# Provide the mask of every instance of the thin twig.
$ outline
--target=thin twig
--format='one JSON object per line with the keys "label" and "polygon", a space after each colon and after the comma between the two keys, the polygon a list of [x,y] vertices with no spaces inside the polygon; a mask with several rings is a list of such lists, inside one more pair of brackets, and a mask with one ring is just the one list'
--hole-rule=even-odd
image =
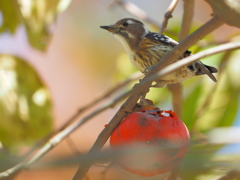
{"label": "thin twig", "polygon": [[228,173],[217,179],[218,180],[232,180],[240,177],[240,172],[239,167],[238,169],[234,169],[229,171]]}
{"label": "thin twig", "polygon": [[[225,51],[228,51],[238,49],[240,48],[240,42],[230,42],[232,43],[227,43],[223,45],[206,50],[198,53],[192,56],[186,58],[171,65],[170,65],[162,70],[163,73],[158,73],[156,77],[154,74],[154,77],[152,76],[148,78],[149,80],[149,78],[153,79],[159,76],[163,76],[174,71],[179,68],[195,61],[201,58],[218,53]],[[23,162],[14,167],[12,170],[8,170],[1,173],[0,174],[0,178],[4,177],[13,173],[14,173],[14,171],[23,169],[24,168],[26,163],[24,162]],[[28,163],[28,165],[32,164],[33,162],[32,160],[32,163]],[[38,159],[42,157],[45,153],[40,157]],[[35,159],[34,163],[36,161],[36,157]],[[85,120],[86,120],[87,117],[85,117]],[[105,128],[106,129],[110,124]],[[57,143],[61,143],[59,142],[61,141],[57,142]],[[48,149],[48,151],[50,150],[52,149]],[[141,81],[144,83],[146,82]],[[42,150],[44,148],[43,146]],[[84,118],[83,119],[80,120],[83,120]],[[58,144],[54,144],[56,145]],[[180,62],[182,63],[179,63]]]}
{"label": "thin twig", "polygon": [[104,94],[90,102],[82,107],[71,117],[60,127],[52,133],[48,135],[42,139],[38,142],[33,145],[31,149],[21,157],[23,162],[24,159],[26,159],[32,155],[33,153],[34,152],[42,146],[52,137],[56,134],[62,131],[66,128],[76,120],[78,116],[80,116],[83,112],[96,105],[118,91],[122,88],[130,83],[135,80],[139,79],[142,75],[139,72],[132,75],[127,79],[122,82],[118,83],[117,85],[110,89],[105,92],[104,93]]}
{"label": "thin twig", "polygon": [[172,1],[167,10],[165,13],[163,21],[160,27],[159,33],[162,34],[165,29],[167,26],[169,19],[172,18],[172,14],[179,1],[180,0],[172,0]]}
{"label": "thin twig", "polygon": [[[100,151],[114,130],[123,119],[132,109],[140,97],[142,92],[144,92],[151,84],[154,79],[159,76],[163,76],[162,72],[164,67],[168,66],[170,64],[182,54],[187,49],[194,44],[203,37],[211,32],[220,26],[225,23],[221,19],[217,17],[213,17],[213,18],[184,40],[169,53],[154,67],[152,69],[142,80],[137,87],[135,87],[127,100],[122,105],[119,110],[112,119],[107,126],[99,135],[92,147],[87,154],[92,154]],[[80,162],[79,167],[72,180],[82,180],[91,166],[94,161],[90,161],[85,163]],[[171,69],[173,65],[170,65],[171,72],[176,69]],[[179,66],[174,65],[175,68]],[[180,63],[185,61],[181,60]],[[166,74],[166,71],[163,72]],[[180,65],[182,64],[177,64]],[[169,66],[168,69],[169,71]]]}
{"label": "thin twig", "polygon": [[[182,95],[183,90],[182,89],[182,84],[180,83],[176,83],[178,84],[171,84],[167,85],[168,89],[169,89],[172,95],[172,103],[174,111],[175,111],[179,118],[181,118],[182,112],[182,104],[183,100]],[[166,28],[168,23],[169,19],[172,18],[172,14],[179,1],[180,0],[172,0],[172,1],[170,5],[165,13],[163,21],[160,28],[159,33],[162,34]]]}
{"label": "thin twig", "polygon": [[74,142],[70,136],[69,135],[66,139],[66,141],[69,147],[70,147],[74,154],[82,155],[81,154],[81,153],[78,149]]}
{"label": "thin twig", "polygon": [[179,41],[181,41],[189,34],[192,22],[194,11],[194,0],[184,0],[184,10],[182,22],[179,36]]}
{"label": "thin twig", "polygon": [[80,120],[74,123],[70,126],[65,129],[48,141],[48,142],[44,147],[40,149],[36,155],[32,159],[27,162],[25,166],[28,167],[32,164],[34,163],[42,157],[50,150],[58,144],[65,138],[80,126],[98,114],[111,107],[116,104],[124,98],[130,93],[128,92],[124,92],[126,93],[122,93],[119,97],[118,95],[114,100],[112,100],[100,107],[96,110],[92,112],[88,115],[84,117]]}
{"label": "thin twig", "polygon": [[116,104],[123,99],[129,94],[129,92],[125,92],[115,98],[115,99],[108,102],[94,111],[90,113],[86,116],[75,122],[65,129],[50,139],[37,153],[27,161],[26,162],[22,162],[11,168],[1,173],[0,174],[0,178],[2,178],[10,176],[10,175],[18,172],[23,169],[27,168],[40,159],[53,148],[61,142],[65,138],[80,126],[86,122],[90,119],[97,115],[101,112],[110,107],[111,107]]}
{"label": "thin twig", "polygon": [[[181,31],[179,35],[179,41],[181,41],[189,34],[192,20],[194,8],[194,0],[184,0],[184,11],[182,20]],[[183,90],[182,83],[178,83],[176,84],[170,84],[169,83],[168,88],[171,92],[172,96],[172,102],[174,111],[176,112],[179,118],[181,118],[182,114],[183,95]]]}
{"label": "thin twig", "polygon": [[167,86],[170,91],[172,95],[172,101],[173,109],[180,119],[181,119],[182,115],[182,110],[183,94],[183,87],[182,83],[178,83],[174,84],[170,84]]}
{"label": "thin twig", "polygon": [[130,2],[126,2],[121,0],[115,0],[115,2],[114,3],[118,5],[128,12],[140,19],[145,21],[157,27],[157,28],[160,27],[160,24],[156,21],[149,17],[146,12],[145,12],[134,4]]}
{"label": "thin twig", "polygon": [[91,108],[100,102],[107,98],[113,94],[117,91],[118,91],[123,87],[135,80],[139,79],[142,75],[140,73],[136,73],[134,74],[126,80],[122,81],[124,82],[119,83],[114,87],[110,89],[105,92],[104,93],[104,94],[90,102],[87,104],[83,106],[85,107],[79,108],[79,109],[71,118],[56,131],[55,130],[55,134],[63,130],[71,124],[72,124],[77,117],[82,113],[88,109]]}
{"label": "thin twig", "polygon": [[226,51],[230,51],[235,50],[240,48],[240,42],[232,42],[228,43],[211,48],[195,54],[186,58],[185,58],[180,61],[175,62],[175,63],[170,65],[163,69],[159,72],[155,74],[150,76],[146,79],[142,80],[140,85],[147,83],[149,81],[153,81],[153,80],[168,74],[173,72],[182,67],[192,63],[196,61],[201,58],[207,57],[208,56]]}
{"label": "thin twig", "polygon": [[[201,106],[196,112],[196,117],[200,117],[201,117],[202,113],[206,111],[207,107],[208,109],[210,104],[211,103],[214,96],[213,95],[216,90],[220,84],[218,83],[217,82],[209,92],[205,99],[204,103]],[[218,75],[219,80],[222,75],[222,71],[225,66],[225,64],[232,52],[230,51],[226,51],[224,55],[221,60],[220,66],[218,70],[219,70]],[[194,132],[197,126],[199,119],[200,118],[197,118],[194,122],[191,129],[191,132]]]}
{"label": "thin twig", "polygon": [[[159,152],[159,150],[163,150],[167,151],[178,148],[180,146],[171,144],[173,145],[168,144],[170,145],[156,147],[156,146],[143,147],[135,146],[131,146],[123,148],[109,149],[105,149],[101,151],[96,152],[92,154],[81,155],[77,155],[65,158],[61,158],[56,160],[50,160],[45,162],[41,162],[37,164],[34,168],[41,168],[54,167],[62,165],[70,165],[77,164],[80,160],[85,165],[88,161],[103,162],[109,159],[110,160],[114,162],[118,159],[124,157],[132,155],[138,153],[145,153],[150,154],[155,152]],[[93,164],[96,166],[100,166],[100,164]],[[101,166],[103,167],[103,163]]]}
{"label": "thin twig", "polygon": [[[229,50],[232,50],[240,48],[240,42],[232,42],[209,49],[186,58],[181,61],[179,61],[165,68],[160,72],[156,73],[155,71],[150,71],[153,73],[149,73],[133,91],[133,95],[131,95],[127,101],[128,103],[136,99],[136,97],[131,97],[137,94],[135,93],[141,90],[144,90],[143,86],[150,85],[149,81],[152,82],[152,79],[163,76],[174,71],[179,68],[195,61],[201,58],[214,54]],[[64,133],[60,135],[59,136],[63,138],[53,137],[49,142],[49,143],[44,146],[36,155],[38,157],[33,157],[34,160],[31,160],[26,163],[21,163],[14,167],[16,169],[21,169],[25,167],[30,165],[35,162],[39,159],[50,150],[64,139],[64,138],[63,134],[67,135],[71,132],[77,128],[76,125],[83,124],[81,123],[88,121],[86,120],[96,115],[108,106],[112,106],[112,104],[113,103],[117,103],[113,101],[112,103],[111,102],[110,102],[103,107],[95,111],[89,115],[83,118],[79,121],[73,124],[66,130],[64,131],[68,131]],[[103,145],[105,142],[105,138],[108,138],[104,132],[106,132],[106,131],[111,134],[110,130],[115,130],[114,123],[118,124],[119,123],[115,121],[113,124],[112,120],[109,124],[103,131],[99,136],[99,137],[96,141],[92,149],[94,149],[97,145],[97,149],[101,149],[100,145]],[[121,107],[120,109],[122,114],[126,115],[127,112],[122,110],[128,110],[129,108],[127,105],[131,106],[125,102]],[[14,172],[8,170],[0,174],[0,178],[8,175]],[[87,171],[88,169],[92,163],[92,160],[91,162],[90,162],[86,164],[83,164],[87,166]],[[119,114],[118,118],[120,118],[119,111],[114,117]],[[140,93],[136,95],[140,98]],[[117,99],[122,99],[119,97],[114,100],[117,101]],[[183,46],[180,42],[179,47]],[[180,51],[178,55],[179,55],[183,52]],[[220,25],[220,22],[218,22],[217,25]],[[91,153],[90,150],[88,154]],[[128,94],[124,94],[124,96],[126,95]],[[135,105],[135,103],[132,104]],[[84,177],[85,173],[83,176]]]}

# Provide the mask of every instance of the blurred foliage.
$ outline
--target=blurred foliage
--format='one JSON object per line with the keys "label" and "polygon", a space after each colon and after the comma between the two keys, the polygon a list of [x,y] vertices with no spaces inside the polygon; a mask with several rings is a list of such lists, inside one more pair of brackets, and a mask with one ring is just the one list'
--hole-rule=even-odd
{"label": "blurred foliage", "polygon": [[[240,53],[239,51],[228,52],[229,56],[227,62],[228,66],[222,71],[214,75],[220,78],[218,83],[215,83],[209,80],[207,76],[198,76],[184,82],[184,94],[183,115],[182,119],[190,130],[199,131],[205,131],[215,127],[227,126],[231,126],[236,119],[238,104],[238,99],[240,82],[236,79],[240,78],[240,73],[231,76],[232,69],[235,69],[235,72],[240,72],[240,67],[234,63],[234,64],[230,62],[236,60],[237,55],[233,58],[233,54]],[[149,94],[147,94],[147,98],[151,99],[161,109],[167,108],[168,109],[172,108],[170,104],[170,93],[166,88],[158,89],[152,88]],[[130,62],[125,52],[122,52],[125,54],[120,54],[118,60],[118,68],[117,75],[118,79],[130,77],[128,76],[137,70],[135,69]],[[221,53],[201,59],[205,64],[217,67],[221,67],[223,64],[223,60],[225,53]],[[204,38],[204,42],[200,42],[192,47],[190,48],[195,52],[202,51],[207,49],[213,47],[212,43],[208,44],[208,42],[214,42],[213,36],[209,35]],[[176,40],[178,39],[178,32],[180,32],[180,27],[175,24],[171,27],[169,26],[165,34]],[[151,30],[156,32],[159,30],[150,26]],[[239,34],[235,34],[235,38],[239,36]],[[192,29],[197,29],[194,25]]]}
{"label": "blurred foliage", "polygon": [[[236,165],[236,161],[240,161],[240,156],[236,156],[229,154],[228,156],[217,153],[227,144],[212,143],[208,141],[208,137],[206,134],[212,129],[216,129],[219,127],[231,127],[235,122],[240,120],[237,116],[239,107],[240,85],[240,69],[239,62],[240,50],[227,52],[217,54],[201,59],[201,61],[205,64],[217,67],[221,71],[215,75],[219,81],[216,83],[212,82],[207,76],[197,76],[183,83],[184,85],[184,95],[183,114],[182,119],[191,132],[192,142],[189,152],[183,162],[181,168],[181,175],[184,180],[198,180],[213,179],[222,175]],[[146,97],[150,99],[161,109],[172,109],[170,102],[171,95],[167,88],[156,89],[152,88]],[[127,66],[132,66],[129,62],[128,56],[120,54],[120,64],[125,64],[119,66],[118,77],[127,77],[137,69]],[[212,36],[208,35],[202,41],[190,48],[195,53],[212,47],[218,45]],[[169,27],[165,34],[176,40],[178,39],[179,26],[173,25],[173,27]],[[233,40],[240,39],[239,34],[237,33],[230,36]],[[204,136],[204,142],[198,141]],[[151,30],[156,32],[159,30],[153,28]],[[200,134],[200,136],[195,134],[196,132]],[[126,74],[127,71],[130,74]],[[231,159],[230,157],[236,157]]]}
{"label": "blurred foliage", "polygon": [[[212,82],[207,76],[199,76],[191,79],[184,83],[184,94],[183,115],[182,119],[191,132],[192,138],[192,145],[182,165],[182,175],[184,180],[205,179],[212,179],[208,176],[216,176],[224,173],[236,163],[228,157],[221,156],[218,152],[225,144],[211,144],[205,134],[211,130],[220,127],[231,127],[237,119],[237,115],[239,107],[240,77],[240,68],[239,63],[240,51],[229,52],[229,56],[224,60],[226,52],[202,59],[201,60],[206,64],[219,67],[220,71],[217,75],[218,81],[217,83]],[[19,58],[9,55],[0,55],[0,140],[1,144],[4,148],[0,148],[0,170],[10,167],[19,160],[7,151],[16,152],[20,147],[31,145],[46,135],[52,130],[51,101],[48,91],[36,72],[28,63]],[[49,30],[49,26],[55,19],[58,14],[67,8],[71,0],[0,0],[1,24],[0,33],[16,33],[18,26],[24,26],[30,46],[42,51],[46,50],[51,35]],[[116,55],[117,59],[117,71],[115,75],[115,81],[119,81],[128,78],[132,73],[136,72],[136,68],[132,66],[125,52]],[[161,109],[171,109],[170,99],[171,95],[166,87],[161,89],[153,89],[148,93],[147,98],[151,99]],[[194,53],[206,49],[218,44],[211,35],[207,35],[201,42],[190,48]],[[180,31],[180,23],[172,23],[172,26],[168,26],[167,30],[165,34],[176,40]],[[104,51],[104,46],[100,47],[93,47],[91,42],[87,42],[88,46],[82,45],[90,52],[94,52],[104,58],[110,54]],[[104,69],[105,64],[99,61],[101,66],[96,66],[95,61],[90,61],[92,68]],[[95,27],[87,29],[84,33],[93,33],[97,38],[101,38],[95,31]],[[240,39],[239,33],[231,35],[231,39]],[[217,168],[226,170],[222,172],[216,172]],[[159,30],[154,28],[150,26],[151,30],[156,32]],[[194,25],[191,32],[199,26]],[[130,89],[136,81],[126,88]],[[87,50],[80,46],[80,50],[87,51]],[[203,142],[198,140],[203,137],[205,138]],[[89,21],[85,19],[85,24]],[[89,62],[89,58],[84,59]],[[95,59],[95,53],[92,58]]]}
{"label": "blurred foliage", "polygon": [[17,1],[13,0],[1,0],[0,3],[0,9],[2,17],[2,24],[0,28],[0,33],[2,33],[8,31],[11,33],[14,33],[16,29],[22,21],[21,14],[20,10],[18,6]]}
{"label": "blurred foliage", "polygon": [[12,167],[13,166],[18,163],[22,160],[22,158],[17,156],[17,155],[10,154],[6,149],[2,148],[0,150],[0,172]]}
{"label": "blurred foliage", "polygon": [[22,25],[25,27],[29,43],[33,47],[37,49],[42,51],[46,50],[46,46],[50,39],[49,24],[55,20],[56,15],[66,9],[71,1],[72,0],[42,0],[38,1],[32,0],[27,1],[23,0],[0,0],[0,10],[1,14],[0,15],[2,19],[2,23],[0,29],[0,33],[6,32],[15,33],[18,26]]}
{"label": "blurred foliage", "polygon": [[49,93],[45,86],[33,68],[27,63],[21,59],[10,55],[0,55],[0,124],[0,141],[3,147],[12,152],[16,152],[21,146],[26,145],[31,145],[41,138],[50,133],[52,129],[52,123],[51,108],[52,106],[50,98]]}

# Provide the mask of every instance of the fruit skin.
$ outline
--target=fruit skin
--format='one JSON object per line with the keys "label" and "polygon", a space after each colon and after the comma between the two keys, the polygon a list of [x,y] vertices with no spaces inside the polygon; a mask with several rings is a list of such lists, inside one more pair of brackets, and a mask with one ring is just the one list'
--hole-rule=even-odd
{"label": "fruit skin", "polygon": [[124,156],[117,160],[117,163],[123,168],[128,171],[141,176],[152,176],[164,173],[172,169],[178,165],[183,159],[188,150],[190,139],[188,130],[183,122],[178,118],[174,112],[170,111],[164,111],[170,115],[168,116],[162,115],[163,111],[159,112],[158,110],[143,110],[143,112],[134,112],[127,116],[120,124],[115,130],[112,134],[110,138],[110,145],[114,148],[136,148],[140,150],[142,148],[146,150],[146,148],[152,148],[147,151],[135,151],[134,154]]}

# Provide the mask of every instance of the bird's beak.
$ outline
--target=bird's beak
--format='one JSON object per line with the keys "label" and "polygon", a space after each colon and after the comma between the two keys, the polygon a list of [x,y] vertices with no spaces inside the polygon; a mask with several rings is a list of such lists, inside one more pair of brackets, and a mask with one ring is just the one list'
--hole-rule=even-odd
{"label": "bird's beak", "polygon": [[100,26],[100,28],[104,29],[112,33],[116,32],[117,30],[117,28],[115,28],[111,25],[109,26]]}

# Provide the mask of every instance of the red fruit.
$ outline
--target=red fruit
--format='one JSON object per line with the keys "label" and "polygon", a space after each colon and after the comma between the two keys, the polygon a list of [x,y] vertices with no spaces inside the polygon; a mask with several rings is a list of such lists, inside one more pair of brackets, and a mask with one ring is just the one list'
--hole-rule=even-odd
{"label": "red fruit", "polygon": [[[162,115],[162,111],[155,110],[147,111],[143,110],[143,112],[135,112],[127,116],[115,130],[112,134],[110,140],[110,145],[114,148],[137,148],[139,151],[134,152],[134,154],[124,156],[117,160],[118,164],[123,168],[128,171],[138,175],[145,176],[151,176],[164,173],[174,168],[182,161],[184,157],[187,152],[190,140],[189,134],[188,130],[183,122],[171,111],[164,111],[170,115],[168,116]],[[146,148],[151,148],[150,150],[146,151]],[[141,148],[145,149],[141,151]]]}

